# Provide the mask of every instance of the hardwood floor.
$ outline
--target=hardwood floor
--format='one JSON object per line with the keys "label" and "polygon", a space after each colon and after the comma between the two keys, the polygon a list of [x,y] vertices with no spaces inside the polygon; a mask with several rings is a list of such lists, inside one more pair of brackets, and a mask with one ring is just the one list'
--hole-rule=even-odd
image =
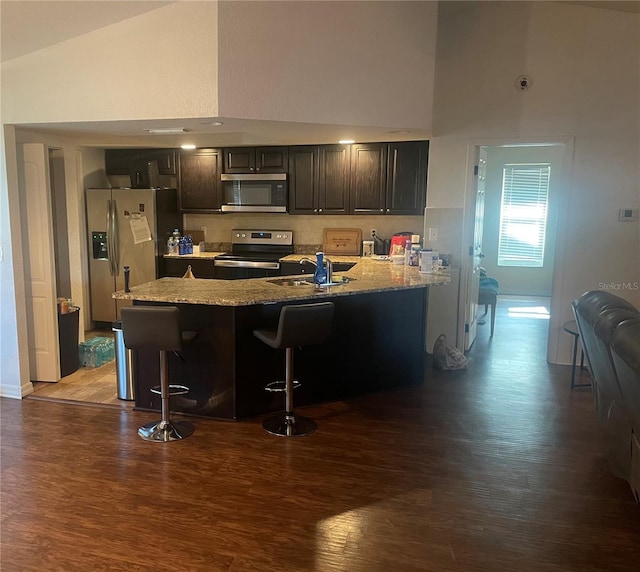
{"label": "hardwood floor", "polygon": [[640,511],[627,484],[608,471],[597,431],[590,388],[569,390],[570,367],[545,363],[546,321],[515,311],[527,302],[500,298],[494,339],[489,338],[489,323],[481,327],[466,371],[434,372],[427,367],[423,386],[303,410],[318,422],[318,431],[305,438],[284,439],[265,434],[259,418],[235,423],[195,418],[196,432],[184,441],[165,444],[144,443],[136,434],[137,427],[157,415],[106,405],[89,406],[37,399],[1,400],[1,571],[61,571],[342,571],[357,572],[418,571],[495,572],[632,571],[640,561]]}

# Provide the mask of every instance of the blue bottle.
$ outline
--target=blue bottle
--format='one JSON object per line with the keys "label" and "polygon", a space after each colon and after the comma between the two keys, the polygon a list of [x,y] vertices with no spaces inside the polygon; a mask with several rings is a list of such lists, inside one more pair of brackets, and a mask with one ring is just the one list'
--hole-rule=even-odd
{"label": "blue bottle", "polygon": [[326,284],[327,280],[327,271],[324,266],[324,262],[323,258],[324,256],[323,252],[316,252],[316,268],[314,274],[314,283],[318,285]]}

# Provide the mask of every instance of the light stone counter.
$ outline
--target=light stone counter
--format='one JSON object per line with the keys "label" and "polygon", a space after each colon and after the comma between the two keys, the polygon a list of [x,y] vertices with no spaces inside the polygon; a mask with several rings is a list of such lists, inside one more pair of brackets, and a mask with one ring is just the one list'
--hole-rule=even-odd
{"label": "light stone counter", "polygon": [[[357,262],[355,266],[348,271],[338,273],[352,281],[331,287],[317,288],[312,284],[300,286],[284,286],[273,282],[292,277],[259,278],[236,280],[165,278],[133,287],[129,293],[122,291],[115,292],[112,298],[119,299],[171,303],[226,306],[245,306],[261,304],[270,304],[288,301],[310,300],[316,297],[337,296],[348,296],[358,294],[422,288],[450,283],[449,273],[429,274],[420,274],[417,267],[406,267],[402,265],[394,265],[388,261],[379,261],[366,258],[334,256],[332,261]],[[298,260],[302,255],[292,255],[290,260]]]}
{"label": "light stone counter", "polygon": [[165,254],[163,258],[172,259],[212,259],[224,253],[220,251],[221,252],[195,252],[191,254],[182,255],[174,254]]}

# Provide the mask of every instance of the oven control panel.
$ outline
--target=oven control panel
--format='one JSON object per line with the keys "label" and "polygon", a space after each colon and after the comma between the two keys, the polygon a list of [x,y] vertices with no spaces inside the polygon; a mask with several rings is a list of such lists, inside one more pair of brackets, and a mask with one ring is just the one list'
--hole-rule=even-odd
{"label": "oven control panel", "polygon": [[271,245],[281,245],[288,246],[293,244],[293,232],[290,230],[273,230],[251,229],[234,229],[232,232],[232,244]]}

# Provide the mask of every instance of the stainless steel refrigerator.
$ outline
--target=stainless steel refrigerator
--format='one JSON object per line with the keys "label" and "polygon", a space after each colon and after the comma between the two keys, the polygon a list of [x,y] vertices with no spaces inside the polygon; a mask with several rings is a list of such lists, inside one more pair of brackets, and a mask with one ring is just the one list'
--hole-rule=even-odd
{"label": "stainless steel refrigerator", "polygon": [[130,286],[137,285],[160,278],[162,271],[162,256],[165,252],[167,239],[174,229],[182,227],[182,217],[177,208],[177,191],[173,189],[114,189],[86,189],[86,196],[91,306],[91,319],[96,322],[112,322],[120,319],[120,308],[128,302],[112,300],[112,292],[124,289],[124,266],[129,266]]}

